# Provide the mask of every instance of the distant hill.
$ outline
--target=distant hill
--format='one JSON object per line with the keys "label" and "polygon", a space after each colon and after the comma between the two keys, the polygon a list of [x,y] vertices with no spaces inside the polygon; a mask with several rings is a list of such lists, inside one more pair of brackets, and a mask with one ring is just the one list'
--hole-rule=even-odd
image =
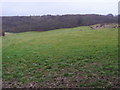
{"label": "distant hill", "polygon": [[104,15],[90,14],[82,15],[78,14],[76,15],[58,15],[54,16],[52,15],[36,16],[12,16],[2,17],[2,22],[3,30],[5,30],[5,32],[19,32],[36,31],[46,31],[55,29],[66,28],[70,28],[80,26],[86,26],[95,24],[112,23],[117,23],[118,19],[118,17],[116,16],[111,15],[107,14],[109,15]]}

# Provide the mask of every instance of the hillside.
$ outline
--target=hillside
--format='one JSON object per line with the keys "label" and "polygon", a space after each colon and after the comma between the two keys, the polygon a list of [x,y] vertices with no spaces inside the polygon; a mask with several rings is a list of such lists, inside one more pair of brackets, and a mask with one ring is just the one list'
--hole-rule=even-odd
{"label": "hillside", "polygon": [[99,30],[93,30],[89,28],[91,27],[85,26],[80,26],[82,27],[63,29],[55,30],[44,32],[27,32],[15,34],[6,35],[3,39],[3,87],[117,87],[118,85],[118,53],[117,49],[118,39],[118,30],[114,28],[107,28]]}
{"label": "hillside", "polygon": [[8,17],[6,16],[2,17],[2,25],[3,25],[2,27],[5,32],[19,32],[36,31],[46,31],[55,29],[66,28],[71,28],[79,26],[85,26],[97,24],[112,23],[117,23],[118,21],[118,16],[112,16],[111,14],[105,15],[90,14],[80,15],[82,14],[78,14],[74,15],[52,15],[36,16],[8,16]]}

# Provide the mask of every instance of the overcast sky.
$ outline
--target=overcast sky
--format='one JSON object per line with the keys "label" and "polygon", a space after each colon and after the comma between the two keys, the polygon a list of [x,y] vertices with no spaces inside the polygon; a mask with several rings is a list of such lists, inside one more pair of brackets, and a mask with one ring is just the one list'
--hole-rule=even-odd
{"label": "overcast sky", "polygon": [[16,16],[33,15],[45,15],[49,14],[54,15],[71,14],[103,14],[105,15],[111,13],[115,15],[119,14],[118,13],[118,1],[120,0],[88,0],[90,1],[86,0],[2,0],[0,1],[2,6],[0,6],[0,9],[2,9],[2,13],[0,13],[0,17],[1,15],[6,16],[14,16],[18,15]]}

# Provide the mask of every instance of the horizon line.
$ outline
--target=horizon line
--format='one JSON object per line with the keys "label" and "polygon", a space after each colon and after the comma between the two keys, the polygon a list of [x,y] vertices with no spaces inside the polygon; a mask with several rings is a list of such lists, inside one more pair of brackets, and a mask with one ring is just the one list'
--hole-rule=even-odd
{"label": "horizon line", "polygon": [[98,14],[93,13],[89,14],[50,14],[38,15],[0,15],[0,17],[7,17],[20,16],[45,16],[49,15],[53,16],[57,16],[70,15],[104,15],[105,16],[111,14],[114,16],[118,16],[119,14],[116,15],[115,13],[115,15],[111,13],[105,14]]}

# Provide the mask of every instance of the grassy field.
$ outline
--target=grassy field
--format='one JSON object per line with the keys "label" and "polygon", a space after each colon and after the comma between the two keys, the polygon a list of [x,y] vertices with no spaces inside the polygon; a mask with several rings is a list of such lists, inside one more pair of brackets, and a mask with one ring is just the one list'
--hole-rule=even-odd
{"label": "grassy field", "polygon": [[3,37],[3,59],[2,63],[3,67],[3,87],[58,87],[62,88],[69,87],[116,87],[118,84],[118,80],[117,82],[118,76],[118,30],[109,28],[98,30],[92,30],[88,27],[87,26],[83,26],[81,27],[64,29],[48,31],[46,32],[29,32],[14,34],[10,34]]}

